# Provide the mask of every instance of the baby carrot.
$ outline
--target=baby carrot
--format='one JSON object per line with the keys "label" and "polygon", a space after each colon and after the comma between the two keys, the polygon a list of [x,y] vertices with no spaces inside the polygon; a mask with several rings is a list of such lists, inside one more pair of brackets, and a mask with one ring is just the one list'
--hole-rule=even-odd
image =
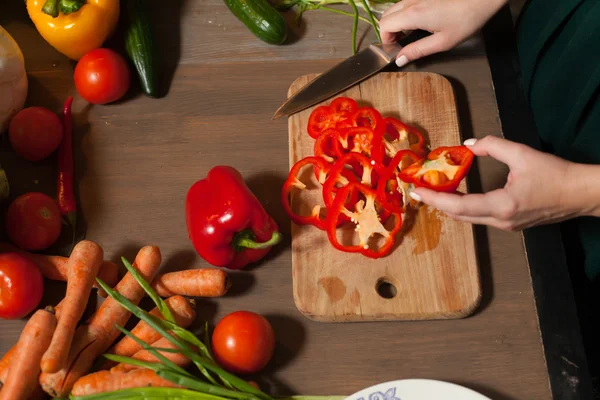
{"label": "baby carrot", "polygon": [[[63,397],[70,393],[74,383],[82,376],[89,372],[96,358],[107,350],[120,334],[115,325],[124,327],[132,314],[124,308],[109,296],[90,319],[76,330],[66,365],[56,373],[41,373],[40,378],[40,383],[45,391],[53,397]],[[147,281],[152,281],[161,263],[161,253],[157,246],[146,246],[139,251],[133,265],[143,278]],[[145,292],[132,275],[128,272],[116,286],[114,289],[133,303],[138,304],[143,297]]]}
{"label": "baby carrot", "polygon": [[[183,328],[187,328],[195,319],[196,313],[194,309],[195,303],[193,299],[187,299],[182,296],[177,295],[167,298],[165,301],[173,316],[177,325]],[[134,340],[130,336],[125,336],[118,342],[111,347],[106,353],[111,354],[128,357],[132,356],[143,348]],[[137,325],[131,330],[132,334],[143,341],[150,344],[163,337],[143,321],[139,321]],[[110,360],[106,360],[99,369],[107,369],[117,364]],[[157,307],[148,312],[159,319],[163,319],[162,315]]]}
{"label": "baby carrot", "polygon": [[164,387],[176,388],[180,386],[170,381],[160,377],[153,371],[149,369],[142,368],[124,372],[99,371],[82,377],[73,385],[72,396],[83,396],[131,388]]}
{"label": "baby carrot", "polygon": [[[182,368],[186,368],[192,361],[180,352],[177,353],[158,351],[158,353]],[[150,351],[142,349],[134,354],[131,358],[143,361],[152,362],[162,362],[158,358],[153,355]],[[178,350],[179,348],[168,340],[167,338],[162,337],[151,344],[151,346],[157,348]],[[111,372],[123,372],[139,368],[136,366],[125,363],[120,363],[110,369]],[[190,346],[191,351],[196,351],[195,347]]]}
{"label": "baby carrot", "polygon": [[151,285],[155,290],[159,296],[164,297],[171,296],[176,294],[195,297],[217,297],[225,295],[231,286],[227,273],[221,269],[211,268],[202,268],[204,269],[186,270],[162,274],[157,276]]}
{"label": "baby carrot", "polygon": [[9,370],[8,375],[0,393],[0,400],[10,400],[26,398],[33,393],[37,383],[36,381],[40,372],[40,360],[50,343],[57,321],[52,308],[36,311],[29,320],[25,326],[16,345]]}
{"label": "baby carrot", "polygon": [[[60,256],[53,256],[31,253],[15,247],[3,241],[0,245],[0,253],[5,252],[15,252],[27,258],[36,264],[45,278],[52,280],[63,281],[67,281],[68,277],[68,258]],[[98,277],[112,287],[118,282],[118,267],[115,263],[108,261],[104,261],[101,266],[98,273]],[[94,281],[94,287],[99,288],[98,284]]]}
{"label": "baby carrot", "polygon": [[41,371],[48,373],[53,373],[65,366],[74,333],[88,303],[89,296],[94,282],[104,258],[103,249],[97,244],[88,240],[83,240],[76,244],[69,259],[69,269],[65,302],[55,331],[50,345],[41,360]]}

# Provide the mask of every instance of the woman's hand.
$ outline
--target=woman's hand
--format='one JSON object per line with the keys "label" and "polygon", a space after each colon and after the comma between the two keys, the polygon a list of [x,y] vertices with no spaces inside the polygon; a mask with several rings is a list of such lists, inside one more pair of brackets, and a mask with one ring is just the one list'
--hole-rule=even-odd
{"label": "woman's hand", "polygon": [[482,28],[485,24],[508,0],[401,0],[385,11],[380,21],[380,30],[383,43],[393,43],[397,39],[397,34],[403,31],[419,29],[431,32],[432,35],[406,46],[400,51],[396,63],[401,67],[409,62],[431,54],[448,50],[463,42]]}
{"label": "woman's hand", "polygon": [[483,194],[465,194],[441,193],[418,187],[411,196],[416,200],[420,201],[448,214],[452,218],[469,223],[487,225],[506,230],[517,231],[536,225],[558,222],[584,215],[599,215],[600,205],[600,166],[576,164],[518,143],[492,136],[477,141],[472,138],[464,142],[476,156],[489,156],[507,165],[510,169],[506,185],[502,188]]}

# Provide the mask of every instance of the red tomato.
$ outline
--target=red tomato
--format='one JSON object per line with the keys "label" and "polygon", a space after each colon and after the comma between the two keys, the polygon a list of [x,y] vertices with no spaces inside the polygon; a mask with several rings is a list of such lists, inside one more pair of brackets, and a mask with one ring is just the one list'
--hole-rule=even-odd
{"label": "red tomato", "polygon": [[130,85],[130,71],[124,58],[112,50],[104,48],[98,48],[89,52],[80,59],[77,64],[74,73],[74,79],[76,88],[81,97],[90,103],[95,104],[104,104],[113,102],[123,97],[128,90]]}
{"label": "red tomato", "polygon": [[56,114],[45,108],[41,107],[30,107],[23,109],[17,113],[10,123],[9,128],[9,139],[14,150],[22,157],[29,161],[34,162],[39,161],[47,157],[55,151],[61,143],[63,136],[63,127],[61,121]]}
{"label": "red tomato", "polygon": [[31,261],[16,253],[2,253],[0,256],[0,318],[5,319],[17,319],[22,318],[34,310],[39,304],[41,300],[43,292],[43,278],[37,266]]}
{"label": "red tomato", "polygon": [[32,192],[23,195],[14,200],[7,210],[6,221],[6,227],[7,233],[11,241],[17,246],[23,249],[33,251],[46,249],[56,242],[60,235],[61,229],[61,215],[57,204],[52,198],[42,193]]}
{"label": "red tomato", "polygon": [[224,368],[234,373],[245,374],[255,373],[263,369],[270,360],[273,354],[275,345],[275,334],[270,324],[263,316],[247,311],[237,311],[226,316],[218,323],[212,337],[212,347],[216,361]]}

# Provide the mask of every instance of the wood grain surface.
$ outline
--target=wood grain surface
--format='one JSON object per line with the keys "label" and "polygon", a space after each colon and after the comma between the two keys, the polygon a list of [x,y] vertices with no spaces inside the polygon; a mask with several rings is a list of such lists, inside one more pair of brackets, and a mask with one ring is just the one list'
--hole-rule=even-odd
{"label": "wood grain surface", "polygon": [[[416,320],[462,318],[474,312],[481,298],[481,290],[472,225],[455,221],[427,206],[412,209],[405,215],[402,230],[395,240],[399,244],[388,257],[370,259],[360,254],[340,252],[331,245],[326,233],[312,226],[300,226],[292,223],[292,272],[295,304],[302,313],[314,320],[335,322],[389,320]],[[441,146],[453,146],[462,144],[454,92],[449,81],[441,75],[423,72],[385,72],[376,75],[340,94],[354,99],[362,106],[372,106],[385,116],[392,116],[420,129],[432,149]],[[331,99],[289,117],[290,167],[302,158],[314,155],[314,139],[309,136],[306,129],[310,113],[318,106],[330,103]],[[316,182],[306,190],[292,192],[290,204],[296,213],[309,212],[314,204],[323,204],[320,185]],[[295,80],[291,86],[288,95],[292,95],[319,75],[310,73]],[[457,190],[468,193],[467,183],[464,179]],[[304,176],[314,177],[310,169]]]}
{"label": "wood grain surface", "polygon": [[[82,223],[80,235],[101,243],[107,258],[119,263],[121,255],[131,259],[142,245],[159,244],[165,260],[160,272],[209,266],[193,250],[185,229],[184,202],[188,187],[216,164],[228,164],[240,170],[255,193],[280,226],[286,239],[266,260],[242,271],[232,272],[232,291],[221,299],[198,299],[196,329],[208,320],[212,326],[226,314],[244,308],[266,315],[278,336],[274,359],[256,381],[273,395],[346,395],[380,382],[406,378],[429,378],[454,382],[474,389],[495,400],[547,400],[551,398],[526,256],[520,234],[474,226],[482,285],[482,305],[466,320],[375,322],[355,324],[314,323],[301,315],[294,305],[293,292],[290,222],[280,204],[280,190],[289,170],[288,128],[286,119],[271,121],[272,114],[284,102],[290,83],[300,76],[326,70],[351,54],[350,39],[351,18],[318,11],[307,12],[293,42],[283,46],[269,46],[254,37],[218,0],[152,1],[152,13],[161,61],[160,75],[166,97],[150,100],[134,88],[124,101],[106,106],[89,106],[78,96],[73,85],[73,63],[53,50],[38,34],[28,18],[21,1],[3,1],[0,23],[15,38],[24,52],[30,83],[27,105],[45,106],[58,113],[66,96],[74,95],[76,189]],[[409,65],[405,70],[440,73],[451,82],[455,93],[461,131],[465,138],[502,134],[490,74],[482,41],[477,37],[462,48]],[[6,139],[0,145],[0,160],[12,185],[12,198],[33,189],[55,195],[56,157],[32,165],[15,155]],[[507,167],[489,158],[477,158],[469,190],[488,191],[505,184]],[[26,321],[0,321],[0,354],[4,354],[16,341]],[[58,302],[65,295],[65,284],[47,281],[41,307]],[[70,238],[67,229],[53,252],[63,253]],[[103,300],[93,296],[86,312],[87,317]],[[329,55],[325,43],[336,48],[336,54]],[[6,239],[4,229],[0,229],[0,239]]]}

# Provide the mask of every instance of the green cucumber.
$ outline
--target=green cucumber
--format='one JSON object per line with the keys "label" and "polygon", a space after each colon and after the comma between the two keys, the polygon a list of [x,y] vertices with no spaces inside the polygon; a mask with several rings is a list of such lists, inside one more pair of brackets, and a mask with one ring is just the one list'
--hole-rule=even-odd
{"label": "green cucumber", "polygon": [[151,22],[148,13],[146,0],[126,0],[127,10],[128,25],[125,32],[125,49],[136,70],[139,77],[140,84],[144,93],[152,97],[158,97],[158,85],[156,72],[155,47],[151,26]]}
{"label": "green cucumber", "polygon": [[267,43],[277,45],[283,44],[287,39],[287,26],[285,21],[280,13],[268,3],[268,0],[223,0],[233,14],[248,27],[249,30],[260,39]]}

